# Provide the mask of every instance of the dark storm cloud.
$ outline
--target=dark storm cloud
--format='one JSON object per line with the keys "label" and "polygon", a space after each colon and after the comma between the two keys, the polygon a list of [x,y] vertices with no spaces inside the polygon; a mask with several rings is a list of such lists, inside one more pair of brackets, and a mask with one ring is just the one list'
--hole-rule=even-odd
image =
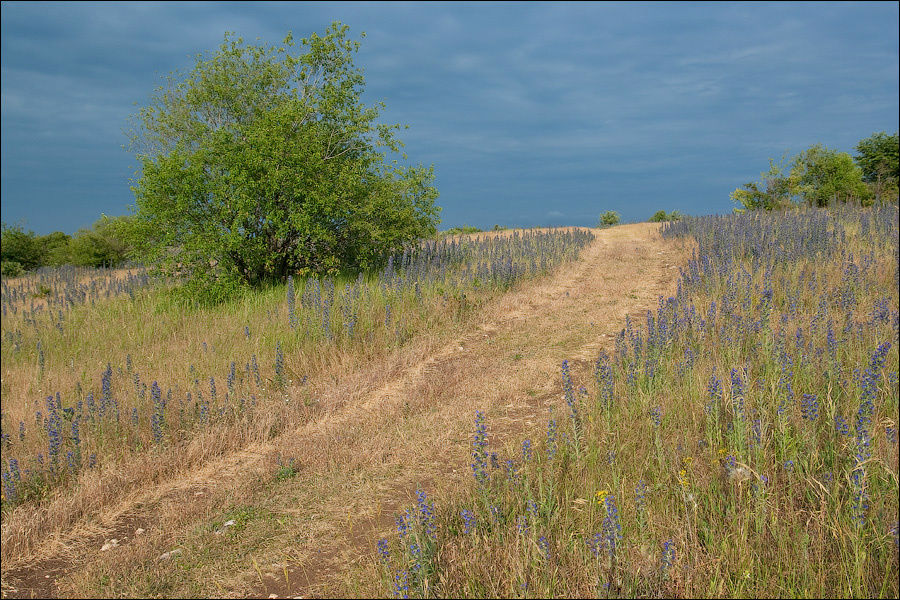
{"label": "dark storm cloud", "polygon": [[36,231],[67,230],[91,223],[101,213],[122,214],[132,199],[127,185],[133,158],[122,149],[128,116],[149,97],[161,74],[191,67],[193,54],[215,49],[226,30],[276,43],[290,30],[300,37],[337,19],[367,34],[356,62],[367,71],[366,101],[385,100],[384,121],[410,124],[403,135],[411,161],[435,164],[445,225],[593,224],[601,210],[617,209],[626,220],[642,220],[660,208],[698,214],[730,211],[729,192],[767,167],[767,159],[820,142],[848,152],[861,137],[898,127],[898,4],[862,4],[388,4],[252,3],[2,4],[2,209],[4,222],[24,222]]}

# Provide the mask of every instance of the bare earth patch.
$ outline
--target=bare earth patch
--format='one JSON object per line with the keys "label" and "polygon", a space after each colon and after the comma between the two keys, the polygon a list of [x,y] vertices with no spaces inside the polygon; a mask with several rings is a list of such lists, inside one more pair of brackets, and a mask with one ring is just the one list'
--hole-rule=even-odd
{"label": "bare earth patch", "polygon": [[[374,560],[375,540],[391,531],[395,515],[422,489],[438,502],[471,483],[470,440],[475,410],[486,413],[491,449],[510,449],[526,436],[542,436],[551,406],[561,407],[560,363],[593,361],[602,347],[610,351],[627,315],[641,319],[657,306],[658,296],[673,295],[679,270],[690,250],[681,242],[662,241],[656,224],[635,224],[594,231],[596,238],[579,259],[538,282],[527,282],[484,307],[471,326],[448,337],[422,335],[367,373],[343,373],[317,390],[317,416],[299,428],[191,468],[120,498],[110,498],[102,514],[87,518],[44,544],[34,556],[3,564],[3,597],[193,594],[236,597],[378,595],[374,583],[349,583],[349,574]],[[259,508],[231,534],[208,525],[235,505]],[[293,457],[296,475],[273,484],[280,457]],[[162,587],[176,567],[186,572],[178,587]],[[119,546],[104,552],[101,548],[109,539],[118,539]],[[160,558],[176,548],[184,552]]]}

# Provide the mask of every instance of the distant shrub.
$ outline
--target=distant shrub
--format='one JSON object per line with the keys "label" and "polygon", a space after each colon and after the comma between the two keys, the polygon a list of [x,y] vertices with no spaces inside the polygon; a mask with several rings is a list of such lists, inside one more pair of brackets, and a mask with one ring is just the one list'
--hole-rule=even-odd
{"label": "distant shrub", "polygon": [[508,229],[506,226],[502,226],[498,224],[495,224],[492,229],[494,231],[503,231]]}
{"label": "distant shrub", "polygon": [[22,266],[19,262],[10,260],[4,260],[0,265],[0,274],[4,277],[16,277],[22,274],[24,270]]}
{"label": "distant shrub", "polygon": [[42,259],[42,266],[51,266],[56,267],[71,263],[71,257],[70,248],[72,237],[64,232],[57,231],[47,235],[38,237],[36,240],[39,246]]}
{"label": "distant shrub", "polygon": [[[76,266],[109,268],[119,266],[125,262],[132,247],[132,241],[130,237],[131,217],[109,217],[103,214],[90,229],[82,228],[74,236],[58,231],[39,237],[32,231],[25,231],[21,226],[2,224],[2,251],[0,259],[3,263],[17,263],[21,272],[34,270],[44,266],[58,267],[68,264]],[[16,267],[11,265],[3,269],[10,269],[9,273],[16,272]],[[3,276],[14,276],[4,271]]]}
{"label": "distant shrub", "polygon": [[27,232],[19,225],[10,226],[4,223],[2,227],[2,241],[0,241],[0,259],[4,262],[15,262],[24,270],[34,269],[42,264],[41,249],[34,232],[30,231]]}
{"label": "distant shrub", "polygon": [[619,224],[620,220],[619,214],[615,211],[610,210],[605,212],[600,215],[599,220],[598,227],[608,227],[613,226]]}
{"label": "distant shrub", "polygon": [[483,230],[477,227],[464,225],[460,227],[454,227],[447,230],[442,233],[445,235],[453,235],[466,234],[479,233],[483,231]]}
{"label": "distant shrub", "polygon": [[127,238],[127,231],[130,221],[130,217],[122,217],[112,218],[102,215],[100,219],[94,223],[91,229],[80,229],[68,243],[68,262],[77,266],[98,267],[115,267],[121,265],[126,259],[131,246]]}
{"label": "distant shrub", "polygon": [[680,220],[682,216],[677,210],[673,210],[670,214],[663,210],[659,210],[650,217],[649,222],[659,222],[676,221]]}

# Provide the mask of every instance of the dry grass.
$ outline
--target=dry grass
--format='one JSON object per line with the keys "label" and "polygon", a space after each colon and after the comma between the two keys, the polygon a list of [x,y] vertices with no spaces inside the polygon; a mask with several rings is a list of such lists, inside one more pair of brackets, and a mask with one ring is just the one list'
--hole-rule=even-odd
{"label": "dry grass", "polygon": [[[345,591],[352,596],[382,596],[407,583],[412,597],[580,597],[827,596],[896,597],[897,542],[897,312],[896,210],[753,216],[691,223],[702,235],[701,275],[685,277],[681,294],[662,305],[645,330],[636,319],[617,343],[609,375],[595,376],[589,364],[573,364],[570,405],[579,409],[574,419],[558,396],[555,436],[528,425],[534,414],[524,411],[516,439],[536,437],[530,460],[504,435],[517,426],[486,409],[490,450],[515,461],[516,476],[488,467],[491,477],[477,486],[466,468],[464,480],[422,487],[435,501],[436,523],[408,497],[410,530],[385,534],[390,550],[383,564],[372,542],[368,562],[357,565]],[[854,433],[840,431],[838,418],[853,422]],[[857,224],[862,235],[842,226],[841,219]],[[616,382],[606,398],[600,381]],[[552,344],[562,332],[540,332]],[[583,397],[575,391],[582,382],[589,389]]]}
{"label": "dry grass", "polygon": [[[348,350],[304,357],[302,365],[292,364],[294,373],[310,373],[315,386],[294,386],[286,395],[292,402],[316,400],[299,413],[289,407],[242,426],[202,433],[185,446],[157,452],[151,462],[140,456],[83,476],[71,493],[50,502],[38,513],[19,508],[3,521],[3,585],[21,587],[34,566],[61,564],[59,576],[53,578],[61,595],[215,595],[323,593],[337,595],[350,589],[363,594],[374,590],[341,587],[350,569],[366,564],[375,539],[389,527],[400,503],[420,486],[440,496],[451,494],[468,473],[469,433],[475,409],[485,410],[492,422],[492,443],[540,428],[558,389],[558,366],[563,358],[594,356],[598,348],[610,345],[626,314],[637,316],[656,305],[657,295],[670,293],[687,247],[660,239],[653,224],[604,229],[578,262],[566,265],[544,280],[526,283],[486,304],[463,320],[428,328],[400,347],[379,352]],[[240,339],[240,327],[253,307],[189,316],[147,345],[139,331],[131,348],[150,372],[163,369],[174,342],[184,355],[197,358],[197,370],[213,368],[214,358],[204,359],[202,341],[217,349]],[[238,506],[255,507],[258,515],[225,545],[210,526]],[[281,481],[274,478],[278,459],[294,458],[297,474]],[[176,546],[186,549],[175,570],[158,556]],[[118,535],[127,538],[120,551],[100,553],[100,544]],[[8,383],[5,371],[3,385],[29,386],[25,380]],[[147,532],[134,538],[135,524]]]}

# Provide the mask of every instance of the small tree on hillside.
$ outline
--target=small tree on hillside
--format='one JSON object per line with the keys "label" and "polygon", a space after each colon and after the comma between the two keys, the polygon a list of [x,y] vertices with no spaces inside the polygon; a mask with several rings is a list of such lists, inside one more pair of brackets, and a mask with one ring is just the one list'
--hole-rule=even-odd
{"label": "small tree on hillside", "polygon": [[854,158],[862,171],[862,178],[871,188],[875,201],[880,203],[896,201],[898,197],[898,182],[900,182],[900,139],[897,132],[889,136],[886,132],[879,132],[859,142],[855,148],[858,153]]}
{"label": "small tree on hillside", "polygon": [[299,273],[331,273],[344,269],[369,267],[410,241],[434,233],[438,213],[432,168],[404,167],[386,161],[385,152],[398,152],[402,144],[394,135],[400,126],[376,123],[382,104],[367,108],[360,99],[364,86],[363,72],[352,63],[360,43],[348,39],[347,27],[335,22],[325,33],[301,40],[302,54],[290,34],[280,46],[250,45],[229,35],[213,56],[199,56],[192,71],[182,78],[172,74],[138,115],[132,142],[142,168],[133,188],[137,206],[136,235],[143,258],[167,272],[187,275],[194,288],[207,289],[209,284],[231,287],[242,282],[253,285]]}
{"label": "small tree on hillside", "polygon": [[70,262],[69,246],[73,237],[63,232],[57,231],[44,236],[39,237],[37,240],[41,248],[42,264],[49,266],[60,266]]}
{"label": "small tree on hillside", "polygon": [[673,210],[670,214],[663,210],[659,210],[652,215],[648,221],[649,222],[661,222],[676,221],[681,219],[681,215],[678,210]]}
{"label": "small tree on hillside", "polygon": [[615,211],[610,210],[605,212],[600,215],[599,220],[598,227],[608,227],[616,225],[620,222],[620,218],[619,214]]}
{"label": "small tree on hillside", "polygon": [[763,210],[770,211],[790,206],[796,191],[795,182],[788,173],[788,168],[786,164],[786,156],[783,156],[781,161],[777,162],[773,159],[769,159],[770,166],[766,172],[761,173],[759,181],[747,183],[730,193],[730,199],[743,208],[735,209],[739,212],[746,210]]}
{"label": "small tree on hillside", "polygon": [[94,223],[90,229],[80,229],[68,244],[68,262],[80,266],[112,268],[121,265],[128,256],[130,248],[127,233],[131,226],[131,218],[127,217],[111,218],[103,214],[100,219]]}

